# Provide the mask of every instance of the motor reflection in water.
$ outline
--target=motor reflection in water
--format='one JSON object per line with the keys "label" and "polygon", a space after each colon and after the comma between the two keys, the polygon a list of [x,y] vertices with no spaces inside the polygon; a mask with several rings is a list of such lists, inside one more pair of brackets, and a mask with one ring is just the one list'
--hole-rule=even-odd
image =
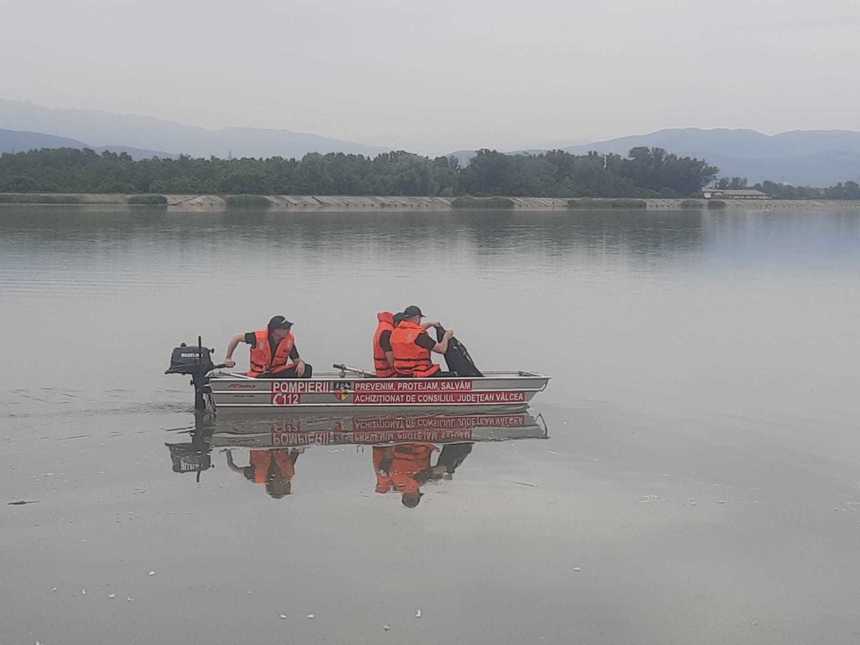
{"label": "motor reflection in water", "polygon": [[371,447],[371,459],[376,481],[374,491],[379,494],[399,494],[404,507],[413,508],[418,506],[423,495],[421,488],[430,481],[449,480],[470,454],[475,443],[548,438],[548,431],[542,416],[527,412],[511,414],[440,415],[388,415],[344,416],[298,414],[290,415],[196,415],[194,428],[188,430],[190,441],[165,443],[170,452],[173,472],[195,474],[198,482],[205,471],[213,467],[213,451],[223,452],[227,468],[245,480],[260,486],[272,499],[281,499],[291,494],[298,460],[303,453],[316,447],[353,445]]}

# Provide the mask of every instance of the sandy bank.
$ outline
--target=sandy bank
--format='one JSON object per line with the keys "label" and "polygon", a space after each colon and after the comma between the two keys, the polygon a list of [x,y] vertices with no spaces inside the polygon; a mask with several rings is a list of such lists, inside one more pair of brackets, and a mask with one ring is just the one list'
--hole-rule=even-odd
{"label": "sandy bank", "polygon": [[[444,197],[318,196],[269,195],[250,197],[260,203],[250,206],[254,208],[262,207],[274,211],[343,211],[410,210],[443,211],[454,210],[453,199]],[[0,205],[36,205],[129,206],[130,194],[72,194],[0,193]],[[860,201],[812,200],[727,200],[725,210],[789,210],[827,208],[860,209]],[[170,194],[165,196],[168,210],[197,212],[222,211],[234,208],[230,203],[231,195],[188,195]],[[509,197],[513,210],[587,210],[588,206],[571,209],[568,198]],[[636,200],[645,203],[645,210],[684,210],[683,202],[699,202],[694,208],[706,208],[705,200],[657,199]],[[587,199],[588,204],[602,206],[601,210],[611,210],[607,204],[613,200]]]}

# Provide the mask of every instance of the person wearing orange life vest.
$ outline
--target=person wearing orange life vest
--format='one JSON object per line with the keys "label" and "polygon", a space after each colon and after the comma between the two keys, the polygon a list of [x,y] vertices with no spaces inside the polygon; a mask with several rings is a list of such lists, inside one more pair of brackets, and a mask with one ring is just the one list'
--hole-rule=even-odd
{"label": "person wearing orange life vest", "polygon": [[235,366],[235,361],[231,358],[240,341],[250,345],[250,369],[246,375],[257,378],[312,378],[312,366],[302,360],[297,349],[294,336],[291,330],[293,324],[283,316],[279,315],[271,318],[266,329],[237,335],[229,341],[223,365],[229,368]]}
{"label": "person wearing orange life vest", "polygon": [[394,361],[394,356],[391,344],[391,334],[395,328],[395,316],[390,312],[378,312],[377,317],[378,323],[372,339],[372,346],[375,374],[379,378],[389,378],[395,376]]}
{"label": "person wearing orange life vest", "polygon": [[424,378],[443,375],[440,366],[433,363],[431,359],[431,353],[445,354],[448,350],[448,343],[455,333],[450,329],[446,330],[442,338],[437,342],[432,339],[426,330],[439,324],[434,322],[428,322],[422,323],[423,313],[419,307],[411,304],[398,316],[400,320],[391,335],[391,342],[394,358],[394,369],[397,377],[413,377]]}
{"label": "person wearing orange life vest", "polygon": [[227,465],[232,471],[241,473],[250,481],[264,486],[269,496],[275,499],[279,499],[291,493],[291,483],[295,473],[295,464],[301,451],[284,449],[265,450],[261,449],[251,449],[249,453],[249,465],[243,467],[237,466],[234,462],[231,451],[227,448],[226,453]]}

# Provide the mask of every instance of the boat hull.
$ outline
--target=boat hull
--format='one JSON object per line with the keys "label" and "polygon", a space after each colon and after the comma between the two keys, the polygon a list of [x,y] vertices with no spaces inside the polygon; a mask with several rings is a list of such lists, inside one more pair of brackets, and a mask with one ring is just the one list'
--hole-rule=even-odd
{"label": "boat hull", "polygon": [[549,377],[527,372],[508,372],[492,373],[480,378],[426,378],[383,379],[368,377],[349,378],[335,374],[321,374],[311,379],[253,379],[240,374],[222,372],[210,376],[208,385],[211,402],[217,410],[241,409],[246,410],[324,410],[328,411],[367,410],[389,412],[407,409],[428,412],[456,412],[463,415],[472,412],[513,412],[525,410],[534,396],[547,387]]}

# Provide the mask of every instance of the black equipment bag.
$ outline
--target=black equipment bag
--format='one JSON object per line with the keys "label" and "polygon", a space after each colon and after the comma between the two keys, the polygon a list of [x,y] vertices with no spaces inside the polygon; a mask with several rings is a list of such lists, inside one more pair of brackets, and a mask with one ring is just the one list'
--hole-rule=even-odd
{"label": "black equipment bag", "polygon": [[[448,350],[444,355],[445,360],[449,371],[455,376],[470,377],[484,377],[483,373],[478,369],[470,355],[465,345],[455,338],[451,338],[448,345]],[[437,329],[437,339],[441,340],[445,330],[439,326]]]}

